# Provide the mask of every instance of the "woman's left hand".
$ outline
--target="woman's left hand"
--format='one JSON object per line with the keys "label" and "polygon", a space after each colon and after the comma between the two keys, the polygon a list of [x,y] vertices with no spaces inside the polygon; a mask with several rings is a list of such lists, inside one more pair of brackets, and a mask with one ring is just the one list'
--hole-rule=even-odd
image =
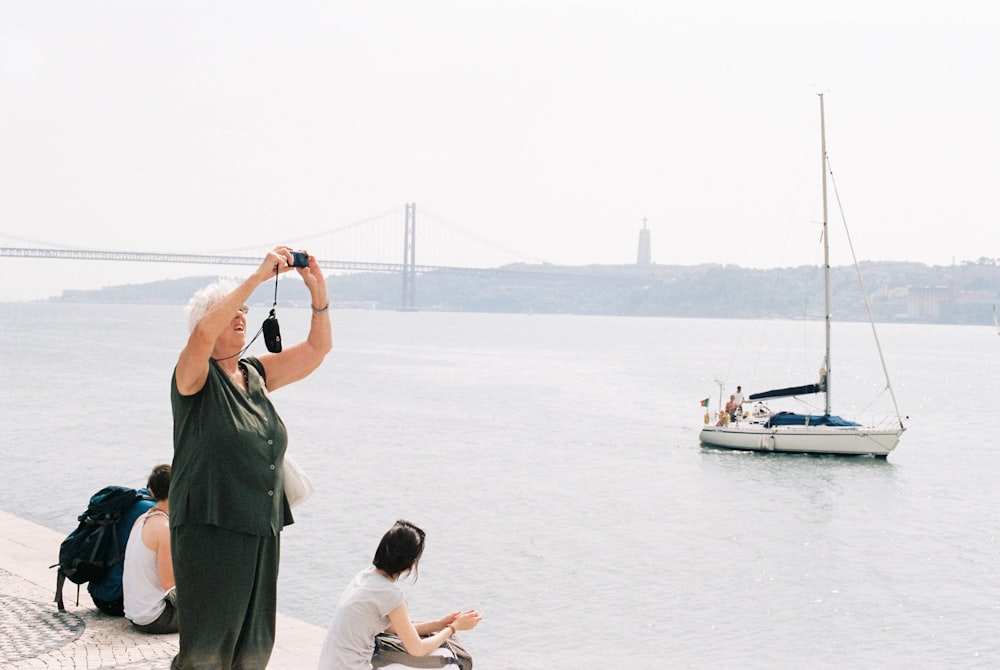
{"label": "woman's left hand", "polygon": [[285,270],[296,269],[310,293],[313,315],[310,321],[309,333],[305,341],[286,348],[280,353],[260,354],[259,359],[267,369],[267,389],[272,391],[305,377],[318,367],[332,346],[330,322],[326,311],[330,303],[325,279],[315,257],[307,252],[303,251],[308,258],[308,267],[292,266],[292,249],[288,246],[276,248],[276,253],[283,257],[286,263]]}
{"label": "woman's left hand", "polygon": [[[307,287],[312,291],[315,289],[322,289],[325,294],[325,278],[323,275],[322,270],[319,266],[316,257],[303,250],[301,251],[307,254],[309,264],[308,267],[294,267],[302,278]],[[287,262],[291,265],[291,253],[289,249]]]}

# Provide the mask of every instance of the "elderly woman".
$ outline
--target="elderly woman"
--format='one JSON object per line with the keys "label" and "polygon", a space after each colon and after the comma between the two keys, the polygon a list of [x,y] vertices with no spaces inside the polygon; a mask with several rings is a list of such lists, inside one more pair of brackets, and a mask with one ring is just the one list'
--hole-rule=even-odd
{"label": "elderly woman", "polygon": [[[292,251],[281,245],[268,254],[259,267],[243,283],[218,282],[195,294],[188,307],[190,335],[178,359],[171,386],[174,435],[171,493],[171,544],[180,616],[180,648],[170,667],[175,669],[266,668],[274,644],[280,531],[293,521],[283,486],[283,463],[287,440],[286,429],[269,398],[269,393],[307,376],[319,366],[332,345],[326,282],[314,257],[308,255],[308,267],[293,267]],[[257,286],[293,269],[299,273],[312,297],[311,327],[306,339],[277,353],[242,358],[247,333],[247,301]]]}

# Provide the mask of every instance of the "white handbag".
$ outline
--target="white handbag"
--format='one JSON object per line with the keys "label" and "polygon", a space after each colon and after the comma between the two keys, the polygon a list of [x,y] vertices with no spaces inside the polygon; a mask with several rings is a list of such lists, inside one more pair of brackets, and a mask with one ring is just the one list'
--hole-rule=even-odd
{"label": "white handbag", "polygon": [[314,486],[311,479],[290,455],[287,452],[284,457],[284,486],[285,494],[291,507],[296,507],[309,498],[314,493]]}

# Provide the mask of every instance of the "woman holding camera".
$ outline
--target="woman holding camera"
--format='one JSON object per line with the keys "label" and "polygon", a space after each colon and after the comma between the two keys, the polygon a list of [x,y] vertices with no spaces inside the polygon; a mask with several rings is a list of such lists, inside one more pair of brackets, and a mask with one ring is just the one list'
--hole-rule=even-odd
{"label": "woman holding camera", "polygon": [[[288,432],[270,401],[269,393],[309,375],[321,364],[332,345],[326,282],[314,256],[296,259],[291,249],[281,245],[269,253],[257,269],[242,283],[219,281],[196,293],[188,305],[189,338],[179,357],[170,386],[175,438],[171,490],[171,543],[180,617],[180,649],[172,663],[172,669],[217,668],[266,668],[274,643],[280,530],[294,521],[283,488],[283,464]],[[242,359],[247,329],[247,301],[257,286],[293,269],[300,274],[312,298],[311,326],[306,340],[277,352]],[[295,267],[295,260],[307,261],[304,267]]]}

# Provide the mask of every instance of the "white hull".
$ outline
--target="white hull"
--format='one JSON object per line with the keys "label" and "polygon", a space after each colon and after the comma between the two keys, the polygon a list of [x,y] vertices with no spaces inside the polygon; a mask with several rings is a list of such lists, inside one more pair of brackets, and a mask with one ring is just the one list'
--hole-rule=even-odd
{"label": "white hull", "polygon": [[904,429],[878,429],[861,427],[819,426],[779,426],[768,428],[761,424],[743,423],[723,426],[704,426],[700,434],[700,441],[705,446],[737,450],[792,453],[887,456],[897,444]]}

